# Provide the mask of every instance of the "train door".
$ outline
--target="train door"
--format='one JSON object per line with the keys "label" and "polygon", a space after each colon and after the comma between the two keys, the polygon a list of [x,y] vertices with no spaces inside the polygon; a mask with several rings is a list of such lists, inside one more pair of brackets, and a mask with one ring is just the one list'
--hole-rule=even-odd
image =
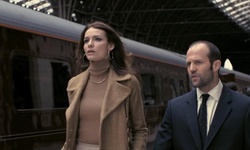
{"label": "train door", "polygon": [[59,60],[36,57],[31,55],[25,54],[25,52],[16,49],[10,59],[12,88],[13,110],[14,110],[11,120],[8,120],[9,124],[8,130],[3,137],[4,142],[4,149],[49,149],[57,149],[61,147],[65,139],[65,108],[68,107],[68,103],[66,91],[67,83],[70,77],[71,72],[71,68],[69,63],[65,61]]}

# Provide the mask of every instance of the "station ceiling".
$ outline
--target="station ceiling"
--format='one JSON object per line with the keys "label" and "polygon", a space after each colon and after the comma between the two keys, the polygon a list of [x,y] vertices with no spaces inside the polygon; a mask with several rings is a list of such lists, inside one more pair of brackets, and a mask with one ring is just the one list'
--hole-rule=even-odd
{"label": "station ceiling", "polygon": [[[86,24],[92,21],[97,20],[103,21],[110,24],[120,32],[122,36],[127,38],[158,47],[183,54],[185,54],[188,47],[191,43],[197,40],[207,40],[217,45],[221,52],[223,61],[228,58],[233,65],[234,69],[245,73],[250,74],[250,69],[248,66],[250,63],[250,32],[241,27],[236,21],[231,18],[210,0],[104,0],[75,0],[72,4],[72,12],[75,14],[74,21],[82,24]],[[235,2],[230,4],[233,6],[243,0],[230,0]],[[250,3],[248,0],[248,8],[244,11],[249,11]],[[223,0],[218,0],[221,5]]]}

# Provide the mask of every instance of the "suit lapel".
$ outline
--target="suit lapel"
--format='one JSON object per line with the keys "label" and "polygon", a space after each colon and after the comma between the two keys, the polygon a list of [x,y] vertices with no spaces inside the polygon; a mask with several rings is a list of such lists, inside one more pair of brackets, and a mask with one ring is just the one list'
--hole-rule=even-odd
{"label": "suit lapel", "polygon": [[230,113],[232,108],[231,102],[232,104],[231,94],[229,90],[224,87],[221,95],[220,98],[218,105],[216,109],[216,111],[214,115],[212,123],[210,127],[208,135],[206,140],[205,147],[206,149],[211,142],[215,136],[218,131],[221,127],[223,123],[226,119]]}
{"label": "suit lapel", "polygon": [[187,102],[186,110],[186,114],[188,122],[192,135],[193,138],[196,144],[197,148],[197,149],[201,149],[201,142],[199,129],[198,125],[197,116],[197,100],[196,91],[194,90],[186,97],[187,99],[186,104]]}

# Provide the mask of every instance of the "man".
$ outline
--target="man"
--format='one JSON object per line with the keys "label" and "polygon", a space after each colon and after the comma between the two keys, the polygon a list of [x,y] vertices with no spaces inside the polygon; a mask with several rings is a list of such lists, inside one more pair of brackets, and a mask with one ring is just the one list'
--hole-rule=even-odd
{"label": "man", "polygon": [[[207,41],[197,41],[190,45],[186,55],[187,70],[191,81],[194,87],[194,89],[184,95],[169,101],[162,123],[156,138],[154,150],[158,150],[250,150],[250,98],[235,92],[223,85],[219,78],[219,70],[221,66],[221,57],[218,48],[213,44]],[[202,101],[202,93],[209,94],[207,99]]]}

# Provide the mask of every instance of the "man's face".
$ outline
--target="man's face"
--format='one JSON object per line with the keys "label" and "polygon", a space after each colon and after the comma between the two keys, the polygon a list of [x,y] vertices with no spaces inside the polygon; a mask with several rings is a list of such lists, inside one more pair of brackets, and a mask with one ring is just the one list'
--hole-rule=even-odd
{"label": "man's face", "polygon": [[208,56],[209,51],[207,46],[204,44],[200,43],[200,44],[193,45],[193,46],[189,48],[187,52],[186,57],[187,70],[191,81],[194,87],[197,87],[204,91],[208,91],[212,88],[214,79],[214,74],[212,64],[211,64],[209,59]]}

